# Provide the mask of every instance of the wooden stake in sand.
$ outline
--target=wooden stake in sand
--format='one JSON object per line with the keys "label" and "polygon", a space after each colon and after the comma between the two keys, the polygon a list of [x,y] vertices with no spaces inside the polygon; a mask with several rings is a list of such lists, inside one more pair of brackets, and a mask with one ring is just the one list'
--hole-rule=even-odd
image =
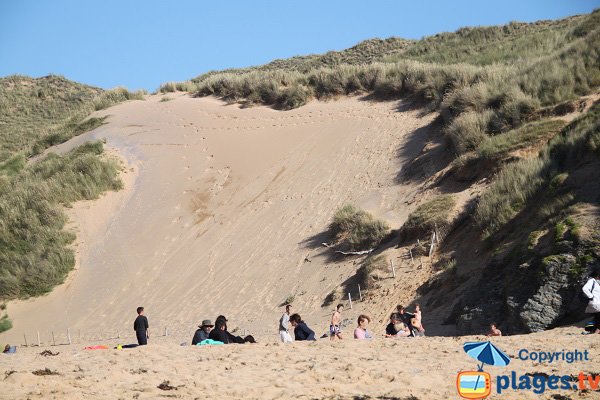
{"label": "wooden stake in sand", "polygon": [[70,346],[72,343],[71,337],[70,333],[70,330],[71,329],[67,328],[67,336],[69,344]]}
{"label": "wooden stake in sand", "polygon": [[53,346],[56,346],[55,342],[55,338],[53,330],[52,333]]}
{"label": "wooden stake in sand", "polygon": [[396,274],[393,260],[390,260],[391,264],[391,268],[393,273],[393,277],[394,279],[396,278]]}
{"label": "wooden stake in sand", "polygon": [[362,295],[361,291],[360,284],[358,284],[358,288],[359,296],[360,301],[362,302]]}
{"label": "wooden stake in sand", "polygon": [[351,295],[352,294],[348,293],[349,302],[350,306],[350,309],[352,309],[352,302]]}
{"label": "wooden stake in sand", "polygon": [[434,248],[436,236],[435,237],[435,232],[432,232],[431,243],[428,257],[430,258],[432,254]]}
{"label": "wooden stake in sand", "polygon": [[414,259],[412,253],[412,249],[409,249],[409,252],[411,260],[411,264],[414,264]]}
{"label": "wooden stake in sand", "polygon": [[28,347],[27,339],[25,334],[24,333],[25,347]]}
{"label": "wooden stake in sand", "polygon": [[38,347],[41,347],[40,335],[39,331],[37,331]]}

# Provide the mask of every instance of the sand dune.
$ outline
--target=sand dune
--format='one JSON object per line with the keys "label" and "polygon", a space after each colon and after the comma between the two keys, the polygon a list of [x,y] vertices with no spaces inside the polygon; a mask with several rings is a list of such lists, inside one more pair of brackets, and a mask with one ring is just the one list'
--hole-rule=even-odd
{"label": "sand dune", "polygon": [[[57,342],[65,343],[67,328],[84,338],[114,337],[129,330],[136,306],[144,305],[154,330],[189,331],[201,320],[225,313],[238,327],[259,336],[275,334],[280,302],[293,295],[295,308],[311,325],[325,329],[330,309],[320,307],[328,293],[357,270],[353,262],[329,263],[328,250],[319,246],[335,208],[352,201],[398,228],[410,210],[403,202],[414,198],[418,188],[415,184],[398,184],[396,177],[403,164],[421,152],[435,114],[421,116],[419,111],[398,111],[396,102],[374,103],[348,98],[325,103],[315,102],[296,110],[281,112],[262,107],[243,109],[211,98],[195,99],[182,95],[163,103],[160,96],[125,103],[96,114],[110,116],[106,125],[53,149],[60,153],[90,139],[106,139],[110,153],[123,159],[125,189],[96,201],[78,203],[69,211],[78,237],[78,267],[61,286],[45,297],[9,303],[8,310],[15,327],[0,337],[11,342],[35,341],[39,331],[43,342],[49,343],[53,331]],[[348,317],[353,319],[365,306],[357,305]]]}

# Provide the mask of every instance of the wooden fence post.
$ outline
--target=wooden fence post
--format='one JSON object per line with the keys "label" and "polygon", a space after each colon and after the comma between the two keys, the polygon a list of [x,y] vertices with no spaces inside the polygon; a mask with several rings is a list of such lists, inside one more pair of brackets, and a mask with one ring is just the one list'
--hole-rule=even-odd
{"label": "wooden fence post", "polygon": [[38,347],[42,347],[41,346],[40,334],[39,331],[37,331]]}
{"label": "wooden fence post", "polygon": [[396,274],[394,265],[393,260],[389,260],[391,261],[391,266],[393,274],[393,278],[395,279],[396,278]]}
{"label": "wooden fence post", "polygon": [[362,300],[362,295],[361,291],[360,284],[358,284],[359,298],[361,302]]}
{"label": "wooden fence post", "polygon": [[27,341],[26,334],[24,334],[25,346],[26,347],[28,347],[28,345]]}
{"label": "wooden fence post", "polygon": [[352,309],[352,302],[351,295],[352,294],[348,293],[349,302],[350,306],[350,309]]}
{"label": "wooden fence post", "polygon": [[55,342],[55,338],[53,330],[52,332],[52,336],[53,346],[56,346]]}
{"label": "wooden fence post", "polygon": [[72,343],[70,332],[70,330],[71,329],[67,328],[67,334],[69,345],[73,344]]}

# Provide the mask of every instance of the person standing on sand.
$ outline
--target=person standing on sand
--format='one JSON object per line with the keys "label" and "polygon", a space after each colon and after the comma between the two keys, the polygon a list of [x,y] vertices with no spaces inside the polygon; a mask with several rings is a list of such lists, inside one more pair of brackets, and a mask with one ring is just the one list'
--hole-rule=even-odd
{"label": "person standing on sand", "polygon": [[148,320],[146,316],[144,316],[144,307],[138,307],[136,311],[138,315],[134,322],[134,330],[136,333],[137,340],[139,345],[147,345],[147,341],[149,338],[149,327]]}
{"label": "person standing on sand", "polygon": [[290,303],[285,306],[285,311],[280,319],[279,324],[279,330],[281,341],[284,343],[290,343],[293,341],[289,333],[290,311],[292,307]]}
{"label": "person standing on sand", "polygon": [[590,278],[583,287],[582,290],[585,295],[589,300],[589,301],[585,310],[585,313],[592,314],[593,318],[594,326],[594,332],[592,333],[600,334],[600,268],[597,268],[592,271]]}
{"label": "person standing on sand", "polygon": [[341,311],[343,310],[343,306],[342,304],[338,304],[335,311],[332,316],[331,320],[330,329],[330,340],[334,341],[336,337],[341,340],[342,338],[340,327],[341,321]]}

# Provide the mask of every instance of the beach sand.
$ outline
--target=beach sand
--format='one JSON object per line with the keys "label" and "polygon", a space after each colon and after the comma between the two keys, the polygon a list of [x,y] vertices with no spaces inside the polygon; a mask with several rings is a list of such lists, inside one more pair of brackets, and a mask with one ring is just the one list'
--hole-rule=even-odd
{"label": "beach sand", "polygon": [[[482,337],[447,337],[388,339],[377,337],[372,341],[343,340],[331,343],[328,339],[311,342],[298,342],[284,345],[267,338],[256,344],[209,346],[189,346],[190,337],[171,336],[151,338],[149,346],[120,350],[112,349],[116,344],[135,341],[133,334],[126,338],[85,344],[110,344],[110,350],[83,350],[84,345],[19,348],[13,355],[0,355],[1,399],[152,399],[169,397],[187,399],[215,398],[232,399],[369,399],[458,399],[455,383],[458,371],[477,370],[477,362],[465,354],[462,348],[463,342],[486,340]],[[541,395],[528,391],[505,390],[500,396],[496,391],[496,375],[535,373],[563,375],[578,375],[580,371],[598,373],[600,346],[597,335],[582,336],[580,328],[561,328],[542,333],[491,339],[493,343],[511,357],[511,363],[505,367],[484,367],[492,376],[492,398],[511,399],[556,399],[558,394],[570,396],[560,399],[599,399],[600,393],[557,390],[548,390]],[[589,361],[541,363],[516,359],[520,349],[535,351],[589,350]],[[32,372],[47,369],[57,375],[37,376]],[[40,356],[43,349],[61,353],[56,356]],[[162,390],[158,386],[166,382],[175,389]],[[185,341],[188,346],[180,346],[180,341]]]}

